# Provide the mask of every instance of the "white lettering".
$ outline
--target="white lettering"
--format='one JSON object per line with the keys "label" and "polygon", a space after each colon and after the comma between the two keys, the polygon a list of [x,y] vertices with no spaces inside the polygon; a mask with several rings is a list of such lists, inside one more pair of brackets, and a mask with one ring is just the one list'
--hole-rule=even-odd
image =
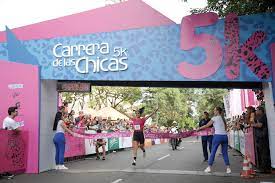
{"label": "white lettering", "polygon": [[104,62],[108,61],[108,59],[103,59],[102,61],[101,59],[100,66],[100,70],[105,71],[103,72],[107,72],[109,70],[103,67]]}
{"label": "white lettering", "polygon": [[100,53],[104,54],[108,54],[109,52],[109,44],[107,43],[101,43]]}
{"label": "white lettering", "polygon": [[93,72],[96,72],[97,68],[97,64],[96,61],[92,60],[90,60],[88,61],[89,65],[91,63],[93,66]]}
{"label": "white lettering", "polygon": [[[119,71],[119,67],[117,66],[119,66],[118,59],[114,58],[112,58],[111,60],[110,58],[111,64],[110,63],[108,67],[109,71],[113,71],[114,72]],[[116,68],[113,68],[114,67]]]}
{"label": "white lettering", "polygon": [[120,52],[121,50],[120,55],[121,56],[123,56],[124,53],[127,58],[127,52],[126,54],[127,49],[125,48],[120,48]]}
{"label": "white lettering", "polygon": [[114,53],[113,57],[114,56],[115,57],[119,57],[120,53],[119,50],[120,48],[119,47],[115,47],[113,51]]}
{"label": "white lettering", "polygon": [[68,57],[72,56],[71,53],[71,51],[70,46],[63,46],[62,53],[63,58],[64,57]]}
{"label": "white lettering", "polygon": [[[78,72],[82,74],[84,74],[88,73],[88,61],[86,57],[83,57],[81,58],[76,61],[75,67],[77,71]],[[80,70],[80,63],[83,62],[84,61],[85,66],[84,70]]]}
{"label": "white lettering", "polygon": [[56,52],[57,47],[62,46],[62,44],[58,43],[60,44],[56,44],[53,48],[53,53],[55,57],[61,58],[62,56],[63,55],[58,55]]}
{"label": "white lettering", "polygon": [[124,68],[120,68],[120,71],[123,71],[128,69],[128,67],[127,63],[123,62],[124,60],[128,60],[128,58],[127,57],[123,57],[119,59],[119,63],[124,66]]}
{"label": "white lettering", "polygon": [[62,66],[62,60],[58,59],[57,58],[55,61],[54,60],[52,64],[53,66],[54,67]]}
{"label": "white lettering", "polygon": [[[127,49],[120,47],[114,47],[113,52],[113,58],[100,58],[100,55],[110,54],[110,48],[108,43],[96,43],[85,45],[81,44],[77,45],[64,45],[58,42],[53,48],[53,54],[56,58],[52,63],[52,67],[61,67],[59,66],[68,67],[75,66],[77,72],[83,74],[89,73],[89,69],[92,69],[92,72],[96,73],[103,72],[109,72],[107,71],[113,72],[128,70],[128,66],[126,62],[127,58]],[[85,57],[85,55],[92,56],[98,56],[95,58]],[[81,56],[81,58],[77,58]]]}
{"label": "white lettering", "polygon": [[91,56],[95,55],[95,51],[94,44],[90,44],[86,46],[86,54]]}

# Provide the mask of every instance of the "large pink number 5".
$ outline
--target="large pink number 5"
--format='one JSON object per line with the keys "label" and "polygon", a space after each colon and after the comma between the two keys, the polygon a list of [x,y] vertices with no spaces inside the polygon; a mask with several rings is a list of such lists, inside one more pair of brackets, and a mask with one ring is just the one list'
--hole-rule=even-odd
{"label": "large pink number 5", "polygon": [[211,13],[206,13],[186,16],[182,19],[181,26],[181,49],[185,50],[189,50],[196,47],[200,47],[204,49],[206,54],[206,59],[204,63],[199,65],[195,65],[185,62],[181,62],[178,66],[178,72],[183,76],[187,78],[194,79],[202,79],[212,75],[218,70],[222,62],[222,48],[217,38],[213,36],[206,34],[195,34],[195,27],[208,26],[214,24],[218,21],[218,15],[215,13],[209,12]]}

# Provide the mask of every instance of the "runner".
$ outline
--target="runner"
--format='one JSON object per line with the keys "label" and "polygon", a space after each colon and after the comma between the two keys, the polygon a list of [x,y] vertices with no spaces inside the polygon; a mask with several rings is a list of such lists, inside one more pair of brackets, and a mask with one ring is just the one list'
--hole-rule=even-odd
{"label": "runner", "polygon": [[143,157],[147,156],[144,148],[144,144],[145,140],[143,131],[144,129],[144,125],[146,120],[151,117],[156,113],[158,109],[157,109],[152,113],[149,115],[145,117],[140,117],[143,115],[144,111],[145,108],[143,107],[140,109],[135,111],[136,116],[135,118],[131,118],[134,130],[133,139],[133,161],[132,165],[134,166],[136,165],[137,153],[138,148],[142,148],[141,149],[143,152]]}

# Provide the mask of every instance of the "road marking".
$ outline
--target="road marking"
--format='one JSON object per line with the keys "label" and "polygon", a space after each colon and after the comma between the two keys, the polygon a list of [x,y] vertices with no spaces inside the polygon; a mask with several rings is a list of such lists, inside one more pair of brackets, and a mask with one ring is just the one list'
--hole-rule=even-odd
{"label": "road marking", "polygon": [[113,183],[117,183],[123,180],[124,179],[118,179],[112,182]]}
{"label": "road marking", "polygon": [[185,149],[184,148],[184,147],[180,147],[179,150]]}
{"label": "road marking", "polygon": [[61,170],[61,172],[68,173],[112,173],[116,172],[131,173],[139,173],[158,174],[164,174],[183,175],[193,175],[208,176],[227,177],[240,177],[240,175],[239,173],[235,173],[227,174],[224,172],[218,172],[206,173],[203,171],[196,171],[178,170],[167,170],[149,169],[142,169],[131,168],[127,169],[105,169],[87,170],[73,169],[65,170]]}
{"label": "road marking", "polygon": [[158,159],[159,161],[166,158],[170,156],[170,154],[168,154]]}

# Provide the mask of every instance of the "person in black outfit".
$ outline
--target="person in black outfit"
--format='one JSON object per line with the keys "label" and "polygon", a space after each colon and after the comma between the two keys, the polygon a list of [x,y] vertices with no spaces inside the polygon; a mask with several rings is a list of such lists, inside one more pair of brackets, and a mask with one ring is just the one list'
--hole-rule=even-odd
{"label": "person in black outfit", "polygon": [[[207,136],[203,136],[201,137],[202,141],[202,146],[203,150],[204,160],[206,163],[208,160],[208,154],[207,145],[209,145],[209,150],[211,154],[212,142],[213,136],[211,135]],[[201,127],[207,124],[211,119],[209,118],[209,114],[208,112],[204,112],[204,114],[203,118],[199,123],[199,127]]]}
{"label": "person in black outfit", "polygon": [[59,107],[59,109],[55,116],[55,118],[53,126],[53,131],[56,131],[58,122],[60,121],[62,117],[62,113],[66,112],[65,111],[65,107],[64,106],[60,106],[62,107]]}
{"label": "person in black outfit", "polygon": [[267,119],[264,108],[262,107],[258,107],[256,113],[256,119],[254,124],[251,124],[251,125],[254,129],[255,143],[256,157],[256,161],[257,167],[260,173],[270,173],[271,171],[271,163],[270,156],[269,141],[268,132]]}

